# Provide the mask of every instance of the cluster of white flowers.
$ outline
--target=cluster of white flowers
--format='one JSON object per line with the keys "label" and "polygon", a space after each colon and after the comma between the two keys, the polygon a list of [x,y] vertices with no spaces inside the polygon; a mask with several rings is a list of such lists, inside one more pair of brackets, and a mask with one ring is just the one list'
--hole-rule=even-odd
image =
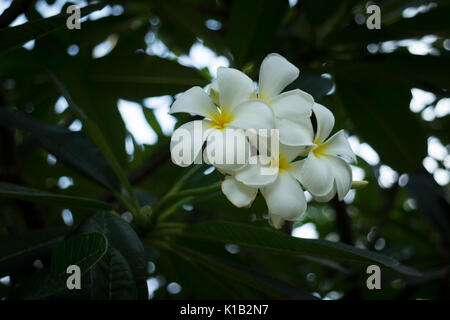
{"label": "cluster of white flowers", "polygon": [[[203,151],[204,160],[213,165],[225,175],[222,185],[222,191],[236,207],[249,207],[260,190],[267,204],[271,222],[276,228],[280,228],[286,220],[298,220],[308,207],[303,189],[308,191],[315,200],[323,202],[331,200],[337,193],[338,200],[342,200],[351,188],[353,174],[347,161],[356,161],[355,156],[342,130],[328,138],[333,128],[335,119],[331,111],[314,101],[312,96],[300,89],[281,92],[298,77],[300,70],[279,54],[270,54],[263,60],[260,70],[258,86],[247,75],[236,69],[222,67],[218,69],[217,78],[210,84],[208,93],[199,87],[193,87],[185,92],[176,99],[171,108],[171,113],[185,112],[202,116],[204,120],[194,120],[183,125],[173,133],[171,143],[172,160],[178,165],[187,166],[198,160]],[[232,157],[233,161],[213,161],[214,156],[220,150],[226,155],[233,150],[236,136],[245,150],[251,150],[239,161]],[[278,138],[276,147],[266,141],[274,137]],[[217,135],[227,130],[231,131],[232,135]],[[316,120],[315,131],[311,119],[313,114]],[[272,133],[265,135],[261,134],[262,129]]]}

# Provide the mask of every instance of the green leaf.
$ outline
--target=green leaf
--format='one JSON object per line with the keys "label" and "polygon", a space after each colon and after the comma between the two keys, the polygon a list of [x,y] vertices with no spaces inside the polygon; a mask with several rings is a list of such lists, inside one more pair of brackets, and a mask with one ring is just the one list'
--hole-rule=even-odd
{"label": "green leaf", "polygon": [[37,259],[42,259],[50,254],[52,248],[59,243],[62,242],[66,234],[72,229],[64,226],[59,228],[55,228],[29,232],[0,237],[0,277],[15,273],[19,271],[23,268],[29,266]]}
{"label": "green leaf", "polygon": [[213,275],[217,278],[221,278],[225,283],[223,284],[225,287],[230,286],[236,290],[239,290],[239,284],[264,294],[265,297],[273,299],[274,298],[291,298],[303,300],[315,300],[316,298],[310,294],[303,291],[281,280],[259,273],[249,269],[244,266],[215,257],[174,244],[168,244],[173,251],[193,263],[197,264]]}
{"label": "green leaf", "polygon": [[[417,38],[431,34],[446,38],[450,37],[450,26],[447,22],[450,14],[450,4],[440,4],[424,13],[420,13],[411,18],[403,18],[387,25],[382,20],[381,29],[368,30],[366,24],[356,25],[354,24],[337,32],[332,34],[329,38],[329,44],[344,45],[342,44],[356,45],[358,46],[369,43],[375,43],[383,41]],[[382,17],[384,12],[382,8]]]}
{"label": "green leaf", "polygon": [[383,74],[377,72],[377,69],[369,65],[355,64],[351,65],[342,63],[337,67],[335,77],[336,93],[346,111],[347,116],[351,119],[359,135],[379,153],[381,161],[399,172],[410,172],[416,169],[426,155],[426,136],[418,120],[409,110],[411,98],[410,86],[406,83],[387,73]]}
{"label": "green leaf", "polygon": [[[197,70],[193,68],[182,66],[175,61],[137,53],[131,55],[123,56],[109,55],[100,59],[93,64],[90,79],[101,92],[112,94],[121,98],[140,102],[145,98],[153,96],[172,95],[182,92],[194,86],[205,86],[208,82],[206,78]],[[120,68],[116,67],[120,64]]]}
{"label": "green leaf", "polygon": [[[91,284],[93,289],[98,286],[105,288],[111,286],[120,288],[123,280],[126,285],[130,286],[131,278],[127,275],[113,270],[128,270],[124,264],[125,261],[132,273],[134,286],[137,288],[137,294],[140,299],[147,299],[148,295],[146,283],[146,264],[143,245],[139,237],[130,225],[121,218],[109,213],[102,212],[94,215],[85,220],[78,230],[83,233],[97,232],[101,232],[107,237],[110,250],[108,254],[102,261],[100,265],[95,267],[90,274]],[[94,291],[90,293],[97,298],[109,296],[107,292]],[[105,268],[114,273],[107,277],[104,276]]]}
{"label": "green leaf", "polygon": [[[66,22],[70,14],[61,14],[47,18],[29,22],[15,27],[0,29],[0,39],[3,39],[0,43],[0,53],[5,52],[23,44],[31,40],[40,38],[54,31],[66,26]],[[103,8],[106,5],[98,3],[81,8],[81,17]]]}
{"label": "green leaf", "polygon": [[222,221],[220,222],[209,222],[198,224],[184,230],[181,235],[189,237],[198,238],[227,243],[231,243],[289,254],[314,256],[329,259],[333,261],[338,261],[356,263],[366,265],[376,263],[410,276],[420,276],[421,274],[413,269],[402,265],[396,260],[390,257],[379,254],[340,243],[321,240],[295,238],[279,232],[243,224]]}
{"label": "green leaf", "polygon": [[[133,203],[134,209],[139,212],[140,208],[131,185],[126,174],[117,160],[106,139],[97,124],[89,118],[83,110],[73,99],[63,84],[53,73],[49,71],[48,74],[55,83],[67,101],[69,105],[80,117],[83,123],[83,129],[92,140],[100,149],[108,161],[120,181],[126,190]],[[128,201],[124,203],[128,205]]]}
{"label": "green leaf", "polygon": [[0,124],[25,131],[33,136],[40,145],[59,160],[84,174],[87,178],[92,179],[101,185],[115,192],[120,192],[121,186],[110,166],[102,154],[99,149],[95,148],[82,134],[72,132],[67,129],[58,126],[43,124],[34,120],[23,113],[11,110],[4,109],[0,109]]}
{"label": "green leaf", "polygon": [[237,67],[241,67],[249,62],[262,57],[266,53],[285,14],[289,7],[288,0],[241,0],[232,2],[231,15],[228,35],[230,48],[234,58],[234,63]]}
{"label": "green leaf", "polygon": [[89,298],[97,300],[131,300],[137,298],[137,289],[135,280],[130,266],[126,259],[117,249],[110,247],[104,257],[92,268],[88,277],[91,281],[89,290],[90,292]]}
{"label": "green leaf", "polygon": [[[161,20],[165,22],[158,27],[158,38],[162,40],[168,47],[178,55],[179,51],[182,53],[188,54],[191,46],[200,38],[208,48],[210,48],[218,54],[223,54],[226,48],[224,41],[219,32],[208,29],[205,24],[209,17],[195,8],[189,0],[164,0],[162,1],[157,1],[156,9]],[[212,7],[214,11],[214,3],[209,3]],[[177,9],[173,10],[175,6]]]}
{"label": "green leaf", "polygon": [[53,251],[51,259],[50,267],[42,269],[20,287],[19,291],[19,295],[26,299],[42,299],[57,293],[65,289],[68,276],[67,271],[68,266],[73,265],[77,265],[80,269],[81,275],[85,274],[106,254],[108,247],[108,242],[105,236],[100,233],[90,233],[77,235],[66,240],[60,245],[56,247]]}
{"label": "green leaf", "polygon": [[145,108],[147,107],[142,107],[143,112],[147,122],[149,122],[148,123],[158,136],[158,137],[162,137],[164,135],[160,124],[159,123],[156,117],[155,113],[153,109]]}
{"label": "green leaf", "polygon": [[445,246],[450,245],[450,206],[446,198],[443,188],[437,184],[433,176],[423,169],[410,175],[406,189],[408,192],[417,202],[420,212],[432,222],[434,226],[441,234],[446,243]]}
{"label": "green leaf", "polygon": [[432,87],[443,88],[450,88],[450,79],[444,71],[450,69],[450,57],[444,54],[439,56],[424,55],[426,56],[413,55],[405,52],[395,52],[390,54],[381,54],[370,56],[370,58],[359,61],[353,61],[354,69],[361,69],[365,72],[369,73],[378,77],[396,78],[397,82],[408,84],[409,86],[422,87],[426,90],[434,88]]}
{"label": "green leaf", "polygon": [[108,203],[92,199],[56,194],[34,189],[8,183],[0,182],[0,195],[5,197],[42,203],[53,205],[59,205],[65,207],[72,208],[70,207],[97,209],[109,210],[113,207]]}
{"label": "green leaf", "polygon": [[319,99],[327,94],[333,87],[333,83],[331,79],[322,76],[317,74],[305,73],[301,72],[299,77],[283,91],[293,90],[297,88],[302,90],[312,95],[315,100],[320,100]]}

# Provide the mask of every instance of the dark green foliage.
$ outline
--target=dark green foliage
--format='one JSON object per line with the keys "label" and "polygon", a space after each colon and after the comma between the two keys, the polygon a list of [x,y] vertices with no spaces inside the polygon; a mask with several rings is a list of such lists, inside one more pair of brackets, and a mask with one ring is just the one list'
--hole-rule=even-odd
{"label": "dark green foliage", "polygon": [[[437,100],[424,107],[433,109],[437,101],[450,96],[449,22],[450,8],[449,1],[390,0],[373,2],[382,8],[381,30],[369,30],[360,20],[367,17],[364,0],[301,0],[291,9],[287,0],[184,0],[120,1],[102,1],[82,9],[83,16],[109,5],[122,4],[123,13],[84,21],[80,30],[67,30],[65,7],[60,15],[45,18],[32,6],[24,13],[30,21],[17,27],[0,28],[0,278],[10,276],[9,286],[0,282],[0,298],[15,299],[192,299],[314,299],[336,293],[342,298],[377,299],[446,299],[450,298],[449,267],[450,228],[448,186],[439,185],[423,166],[429,137],[437,137],[448,150],[449,136],[449,114],[427,121],[410,111],[412,87],[433,93]],[[370,184],[346,202],[310,203],[303,221],[286,224],[281,232],[269,226],[266,204],[259,195],[250,209],[236,209],[219,190],[199,196],[181,197],[184,190],[216,184],[223,177],[217,172],[202,174],[207,166],[198,167],[195,174],[170,162],[169,137],[164,134],[156,106],[143,104],[146,97],[174,96],[194,86],[206,86],[213,77],[208,70],[183,65],[177,58],[188,54],[193,44],[202,44],[230,61],[230,66],[242,69],[257,81],[261,61],[268,53],[277,52],[300,68],[300,77],[285,90],[300,88],[333,111],[336,121],[334,131],[345,129],[346,133],[373,147],[381,161],[371,166],[361,157],[358,162]],[[158,139],[153,145],[139,145],[126,127],[118,107],[119,98],[137,103]],[[437,37],[429,46],[434,54],[414,55],[401,42],[385,51],[386,41],[418,39],[428,35]],[[382,268],[382,290],[366,290],[366,267],[374,263]],[[82,275],[82,290],[66,289],[67,265],[79,264]],[[302,239],[291,236],[292,229],[308,223],[313,223],[320,239]],[[387,165],[403,176],[387,186],[379,182],[381,165]],[[100,57],[93,56],[94,48],[106,40],[111,51]],[[404,9],[423,5],[425,9],[409,19],[402,16]],[[55,113],[55,104],[62,95],[70,107]],[[448,174],[448,158],[431,161]],[[166,286],[173,281],[181,285],[180,293],[169,292]],[[57,184],[62,177],[70,177],[74,184],[66,188]],[[189,115],[177,115],[177,127],[188,120]],[[154,44],[164,45],[160,55],[152,54]],[[148,293],[148,278],[160,287]],[[35,40],[32,51],[21,46],[29,40]],[[81,132],[74,132],[70,125],[79,120]],[[65,217],[65,227],[60,211],[72,215],[73,221]],[[157,220],[161,212],[170,213],[167,219]]]}

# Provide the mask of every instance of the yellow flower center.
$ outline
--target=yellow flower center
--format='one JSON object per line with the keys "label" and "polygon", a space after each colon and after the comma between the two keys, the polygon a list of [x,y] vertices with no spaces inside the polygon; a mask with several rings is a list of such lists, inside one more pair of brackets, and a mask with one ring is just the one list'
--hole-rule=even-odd
{"label": "yellow flower center", "polygon": [[229,123],[233,120],[233,115],[228,113],[223,110],[219,113],[216,115],[212,117],[214,127],[219,130],[224,130]]}
{"label": "yellow flower center", "polygon": [[291,164],[282,156],[280,156],[278,160],[272,160],[271,166],[274,168],[278,167],[280,175],[282,172],[291,168]]}
{"label": "yellow flower center", "polygon": [[265,102],[270,106],[272,105],[272,101],[270,101],[270,100],[259,93],[253,98],[258,99],[259,99]]}
{"label": "yellow flower center", "polygon": [[318,145],[312,149],[312,151],[317,158],[321,157],[326,156],[326,144],[324,143]]}

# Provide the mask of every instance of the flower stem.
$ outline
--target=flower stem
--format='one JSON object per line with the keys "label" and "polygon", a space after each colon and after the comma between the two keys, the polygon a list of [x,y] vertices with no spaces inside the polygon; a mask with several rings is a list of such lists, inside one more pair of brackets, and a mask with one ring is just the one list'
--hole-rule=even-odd
{"label": "flower stem", "polygon": [[158,217],[158,222],[165,220],[169,216],[173,213],[180,207],[185,204],[192,202],[195,198],[194,196],[203,194],[208,193],[219,190],[221,186],[221,182],[220,181],[204,187],[188,189],[178,192],[172,195],[166,199],[167,201],[172,199],[176,197],[185,197],[180,200],[161,213]]}
{"label": "flower stem", "polygon": [[221,181],[220,181],[204,187],[203,187],[188,189],[179,192],[173,195],[172,196],[172,197],[177,196],[175,197],[189,196],[203,194],[208,192],[220,190],[221,186]]}
{"label": "flower stem", "polygon": [[177,191],[181,189],[188,179],[196,173],[199,169],[203,167],[202,165],[197,165],[199,166],[195,166],[189,170],[186,174],[171,187],[168,191],[158,202],[153,208],[155,212],[159,210],[173,195],[177,193]]}
{"label": "flower stem", "polygon": [[172,214],[180,207],[192,201],[194,198],[193,196],[189,196],[180,200],[161,213],[158,217],[158,222],[160,222],[166,219]]}

